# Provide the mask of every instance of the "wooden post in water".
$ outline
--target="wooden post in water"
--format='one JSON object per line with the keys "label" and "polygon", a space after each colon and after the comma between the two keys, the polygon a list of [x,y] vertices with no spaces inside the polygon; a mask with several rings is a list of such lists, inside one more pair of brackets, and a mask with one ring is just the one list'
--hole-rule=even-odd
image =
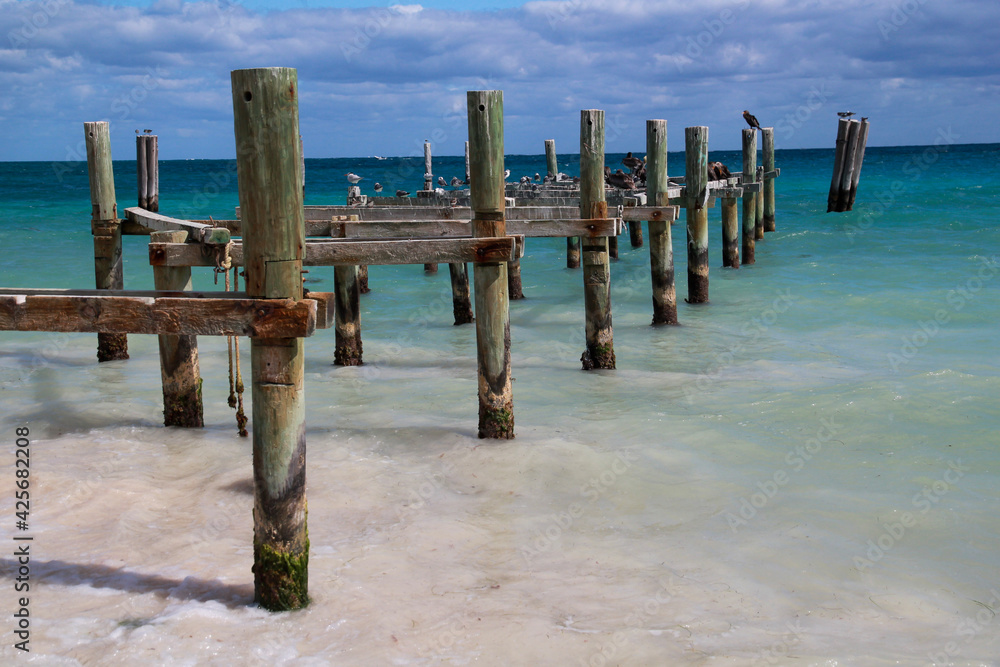
{"label": "wooden post in water", "polygon": [[[558,165],[554,139],[548,139],[544,141],[547,170],[548,175],[554,179],[558,176]],[[566,237],[567,251],[567,268],[578,268],[580,265],[580,237]]]}
{"label": "wooden post in water", "polygon": [[465,184],[470,184],[470,151],[469,142],[465,140]]}
{"label": "wooden post in water", "polygon": [[[91,223],[94,240],[96,289],[123,290],[123,274],[121,232],[117,211],[110,143],[109,123],[105,121],[84,123],[92,213]],[[99,362],[129,359],[126,334],[108,333],[98,333],[98,348],[97,355]]]}
{"label": "wooden post in water", "polygon": [[867,118],[862,118],[860,124],[858,142],[858,147],[856,153],[856,158],[846,210],[851,211],[854,204],[865,152],[867,141],[869,124]]}
{"label": "wooden post in water", "polygon": [[841,118],[838,122],[838,129],[836,141],[835,158],[834,167],[830,190],[828,196],[828,207],[827,212],[836,212],[837,206],[844,167],[844,159],[846,152],[848,132],[850,125],[850,120],[847,118]]}
{"label": "wooden post in water", "polygon": [[737,197],[723,197],[721,206],[722,226],[722,247],[723,267],[739,268],[740,264],[739,251],[739,225],[737,213]]}
{"label": "wooden post in water", "polygon": [[[254,555],[255,601],[270,611],[297,609],[308,604],[308,566],[309,546],[306,521],[306,460],[303,338],[269,339],[251,338],[254,505]],[[249,297],[302,299],[302,267],[305,243],[304,215],[299,166],[298,86],[296,69],[288,68],[239,69],[231,72],[240,205],[242,213],[246,291]]]}
{"label": "wooden post in water", "polygon": [[[763,206],[763,232],[772,232],[776,230],[775,221],[775,178],[768,178],[763,180],[762,188]],[[762,157],[763,171],[766,173],[775,171],[774,138],[774,131],[773,127],[762,128]]]}
{"label": "wooden post in water", "polygon": [[148,202],[147,163],[146,155],[147,147],[146,135],[136,135],[136,157],[138,201],[137,206],[147,210]]}
{"label": "wooden post in water", "polygon": [[[478,437],[509,439],[514,438],[514,419],[510,357],[510,327],[506,263],[476,263],[474,267],[479,409]],[[503,91],[468,91],[467,101],[470,156],[472,231],[474,237],[497,237],[506,235],[503,135]]]}
{"label": "wooden post in water", "polygon": [[555,139],[548,139],[544,141],[547,170],[547,174],[554,179],[558,173],[558,169],[557,156],[555,148]]}
{"label": "wooden post in water", "polygon": [[[610,287],[610,266],[607,237],[582,237],[582,252],[586,325],[586,349],[581,358],[583,370],[600,369],[615,369],[616,363],[613,341],[612,315]],[[605,145],[605,115],[603,110],[581,110],[580,142],[580,218],[585,219],[600,219],[608,217],[604,183]]]}
{"label": "wooden post in water", "polygon": [[358,266],[358,278],[359,292],[362,294],[368,294],[371,290],[369,286],[369,279],[368,264],[363,264]]}
{"label": "wooden post in water", "polygon": [[[764,239],[763,212],[763,189],[757,191],[755,199],[755,240],[760,240]],[[763,171],[762,167],[758,167],[756,181],[762,183],[763,179],[762,177]]]}
{"label": "wooden post in water", "polygon": [[[653,310],[652,325],[678,324],[677,312],[671,225],[669,220],[652,220],[648,222],[649,231]],[[647,176],[647,204],[654,206],[668,206],[667,190],[668,184],[667,157],[667,121],[662,119],[647,120],[646,126]]]}
{"label": "wooden post in water", "polygon": [[363,349],[360,324],[360,292],[358,276],[358,267],[354,265],[334,265],[335,295],[335,349],[334,364],[341,366],[358,366],[362,364]]}
{"label": "wooden post in water", "polygon": [[[164,412],[164,426],[199,427],[204,426],[203,411],[202,380],[200,376],[197,337],[193,335],[158,335]],[[154,286],[155,290],[179,291],[192,290],[191,267],[153,266]],[[153,231],[150,236],[151,243],[185,243],[189,234],[185,231]]]}
{"label": "wooden post in water", "polygon": [[[743,196],[742,223],[742,265],[751,265],[755,263],[755,241],[756,195],[752,192],[745,192]],[[742,130],[742,164],[743,182],[748,184],[756,182],[756,129],[748,128]]]}
{"label": "wooden post in water", "polygon": [[471,303],[470,286],[468,272],[468,267],[466,263],[450,263],[449,266],[453,298],[453,310],[455,325],[471,323],[475,321]]}
{"label": "wooden post in water", "polygon": [[861,123],[857,120],[850,120],[844,155],[842,172],[835,210],[840,213],[847,210],[856,162]]}
{"label": "wooden post in water", "polygon": [[[424,178],[424,191],[431,192],[434,188],[432,174],[432,159],[431,146],[430,142],[425,141],[423,146],[424,152],[424,163],[425,167]],[[424,263],[424,269],[426,273],[438,273],[438,263]]]}
{"label": "wooden post in water", "polygon": [[302,188],[303,198],[304,200],[305,188],[305,172],[304,149],[303,139],[300,134],[299,139],[300,165],[299,164],[300,175],[300,179],[302,184]]}
{"label": "wooden post in water", "polygon": [[708,127],[704,126],[685,127],[686,174],[685,179],[687,197],[686,206],[687,239],[688,257],[688,303],[703,303],[709,300],[708,229],[708,175],[707,171],[708,159]]}

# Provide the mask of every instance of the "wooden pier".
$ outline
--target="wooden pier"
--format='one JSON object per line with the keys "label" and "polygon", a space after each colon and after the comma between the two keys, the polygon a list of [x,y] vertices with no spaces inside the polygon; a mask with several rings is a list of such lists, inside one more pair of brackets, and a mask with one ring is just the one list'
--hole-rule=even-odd
{"label": "wooden pier", "polygon": [[[567,238],[568,267],[582,263],[584,332],[583,370],[615,370],[611,293],[613,244],[628,223],[633,248],[642,247],[641,221],[647,221],[654,325],[678,324],[671,225],[686,208],[689,304],[708,302],[709,245],[708,210],[721,198],[723,266],[739,268],[737,201],[743,200],[743,264],[753,264],[759,212],[763,212],[763,230],[774,229],[774,149],[772,128],[764,128],[763,170],[756,167],[756,132],[743,131],[743,171],[721,178],[708,178],[708,127],[686,127],[687,176],[667,177],[666,119],[646,122],[646,188],[626,192],[606,186],[603,110],[581,110],[579,182],[553,181],[536,188],[505,183],[503,92],[468,91],[467,193],[442,197],[433,190],[430,145],[425,150],[425,189],[420,196],[367,198],[354,189],[345,206],[303,206],[304,176],[298,117],[298,78],[294,68],[233,70],[231,77],[240,207],[235,219],[202,221],[175,218],[158,211],[157,136],[137,135],[137,206],[118,211],[112,174],[108,122],[86,123],[97,290],[0,289],[0,330],[96,332],[99,337],[98,360],[128,359],[126,334],[159,335],[165,426],[203,426],[197,335],[250,337],[253,448],[255,601],[270,611],[297,609],[308,604],[309,543],[306,520],[305,339],[320,329],[335,328],[337,365],[362,365],[361,313],[362,269],[373,264],[449,264],[456,324],[476,323],[478,437],[506,440],[515,436],[510,327],[511,272],[523,255],[525,238]],[[122,234],[149,235],[148,255],[156,290],[123,291]],[[242,266],[245,279],[244,291],[192,292],[192,267],[208,267],[226,274]],[[334,293],[307,292],[302,285],[303,266],[334,266]],[[547,174],[559,176],[554,140],[545,141]],[[469,263],[473,264],[474,303],[470,294]]]}

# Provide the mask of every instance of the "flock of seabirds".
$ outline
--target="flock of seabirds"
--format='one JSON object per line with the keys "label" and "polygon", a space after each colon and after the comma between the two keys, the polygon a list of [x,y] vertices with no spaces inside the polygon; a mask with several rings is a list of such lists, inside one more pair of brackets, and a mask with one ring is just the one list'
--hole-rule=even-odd
{"label": "flock of seabirds", "polygon": [[[609,166],[605,166],[605,181],[608,186],[624,190],[633,190],[645,187],[646,179],[646,165],[644,160],[629,152],[620,162],[628,169],[628,173],[619,168],[613,172]],[[538,172],[532,176],[522,176],[519,181],[520,185],[537,189],[537,184],[566,183],[579,183],[579,177],[571,177],[561,172],[554,175],[547,175],[543,178]],[[722,162],[709,162],[708,167],[708,177],[710,181],[731,178],[731,173]],[[444,194],[444,188],[450,187],[456,189],[469,185],[469,180],[452,177],[450,182],[439,176],[436,181],[438,194]],[[756,117],[746,110],[741,114],[751,129],[760,130],[761,127]],[[351,185],[357,184],[365,178],[349,171],[345,176]],[[840,118],[848,119],[856,113],[854,111],[836,112]],[[380,194],[385,187],[377,181],[373,187],[376,194]],[[407,197],[411,193],[405,190],[399,189],[395,193],[396,197]],[[425,182],[433,179],[433,174],[424,174]],[[508,168],[505,172],[505,180],[510,177],[511,172]]]}

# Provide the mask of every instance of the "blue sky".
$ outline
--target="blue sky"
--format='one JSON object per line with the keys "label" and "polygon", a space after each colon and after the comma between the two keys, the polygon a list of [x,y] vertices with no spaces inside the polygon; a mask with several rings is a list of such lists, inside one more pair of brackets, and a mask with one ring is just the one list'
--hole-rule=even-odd
{"label": "blue sky", "polygon": [[148,1],[0,0],[0,160],[80,159],[83,121],[111,120],[114,155],[127,157],[134,149],[134,129],[153,128],[159,135],[163,159],[233,157],[234,151],[229,71],[240,67],[296,66],[300,84],[300,122],[307,157],[411,155],[430,137],[437,155],[460,154],[466,137],[465,90],[501,88],[505,97],[506,153],[542,153],[544,139],[553,138],[560,153],[577,151],[580,108],[600,108],[607,113],[607,151],[644,150],[644,120],[666,117],[670,150],[682,148],[684,126],[709,125],[711,149],[738,149],[743,108],[750,109],[764,126],[774,126],[777,148],[833,147],[838,110],[852,110],[871,118],[869,145],[928,145],[944,130],[963,143],[1000,142],[1000,47],[1000,3],[977,0],[673,0],[555,0],[464,2],[437,0],[409,4],[310,0],[168,0]]}

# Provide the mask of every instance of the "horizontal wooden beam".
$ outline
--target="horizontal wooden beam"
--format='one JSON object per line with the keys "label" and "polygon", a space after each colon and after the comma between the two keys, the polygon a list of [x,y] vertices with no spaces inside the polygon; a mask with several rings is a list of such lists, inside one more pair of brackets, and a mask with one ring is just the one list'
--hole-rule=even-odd
{"label": "horizontal wooden beam", "polygon": [[[502,237],[425,239],[363,241],[346,239],[340,240],[334,239],[328,240],[308,239],[306,243],[304,266],[421,264],[425,263],[504,262],[519,258],[523,253],[523,240],[517,236]],[[202,252],[198,245],[169,243],[150,243],[150,263],[154,266],[215,266],[214,254]],[[243,266],[243,251],[241,242],[235,241],[230,245],[230,258],[234,266]]]}
{"label": "horizontal wooden beam", "polygon": [[305,290],[304,300],[310,300],[315,301],[317,305],[316,324],[316,329],[327,329],[334,328],[335,320],[335,292],[317,292]]}
{"label": "horizontal wooden beam", "polygon": [[[439,237],[454,238],[471,236],[471,222],[464,220],[428,220],[424,221],[375,221],[331,223],[331,237],[352,239],[417,238],[430,238]],[[622,230],[621,224],[614,218],[591,220],[569,219],[531,220],[506,220],[506,228],[509,234],[527,237],[617,236]]]}
{"label": "horizontal wooden beam", "polygon": [[154,231],[189,231],[189,241],[210,244],[224,244],[229,242],[231,236],[228,229],[170,217],[155,213],[137,207],[125,208],[126,219],[122,226],[122,234],[147,235]]}
{"label": "horizontal wooden beam", "polygon": [[0,330],[146,334],[202,335],[234,335],[273,338],[308,337],[315,331],[318,305],[316,300],[271,299],[248,299],[245,293],[140,292],[100,290],[0,290]]}

